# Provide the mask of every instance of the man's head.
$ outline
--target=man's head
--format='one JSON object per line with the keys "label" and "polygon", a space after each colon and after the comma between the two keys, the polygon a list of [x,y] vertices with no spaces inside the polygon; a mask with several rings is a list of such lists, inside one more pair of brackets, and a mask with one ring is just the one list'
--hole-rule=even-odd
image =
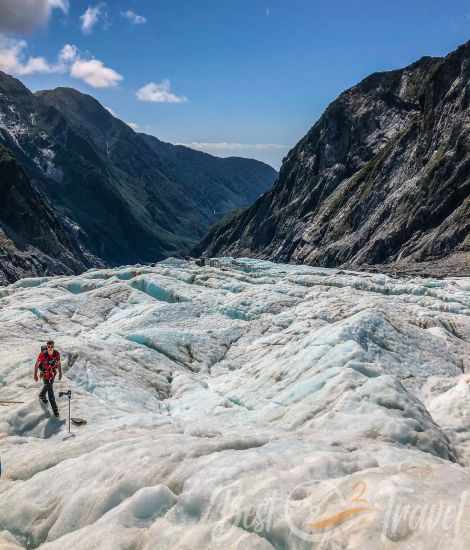
{"label": "man's head", "polygon": [[52,354],[54,351],[54,341],[50,340],[49,340],[46,345],[47,346],[47,350],[49,354]]}

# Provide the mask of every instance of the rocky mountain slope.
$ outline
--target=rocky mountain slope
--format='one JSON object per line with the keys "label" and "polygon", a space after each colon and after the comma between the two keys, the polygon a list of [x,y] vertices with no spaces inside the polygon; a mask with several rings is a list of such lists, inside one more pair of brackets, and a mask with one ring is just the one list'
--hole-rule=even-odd
{"label": "rocky mountain slope", "polygon": [[[470,546],[470,375],[470,278],[399,280],[383,275],[246,260],[200,268],[191,262],[167,260],[154,266],[90,271],[80,276],[22,280],[0,290],[0,547],[4,550],[190,550],[337,550],[467,550]],[[64,379],[55,383],[56,392],[72,390],[72,416],[87,419],[87,425],[72,426],[73,438],[67,438],[67,398],[58,399],[62,419],[58,421],[38,403],[39,385],[32,380],[32,367],[41,343],[52,336],[62,355]]]}
{"label": "rocky mountain slope", "polygon": [[0,73],[0,142],[7,146],[30,179],[33,187],[45,196],[71,236],[90,257],[95,257],[109,265],[156,261],[168,255],[188,251],[205,233],[209,225],[233,208],[247,205],[272,185],[277,173],[264,163],[246,159],[221,159],[185,148],[164,143],[155,138],[134,132],[130,127],[115,117],[92,97],[67,88],[32,93],[16,79]]}
{"label": "rocky mountain slope", "polygon": [[66,227],[56,215],[46,200],[32,185],[28,177],[8,150],[0,143],[0,284],[12,282],[21,277],[35,275],[73,274],[100,263],[96,258],[91,257],[81,250],[79,244],[72,239]]}
{"label": "rocky mountain slope", "polygon": [[329,107],[308,133],[290,152],[286,158],[275,186],[229,222],[215,227],[196,249],[197,253],[268,258],[278,261],[327,266],[372,266],[399,271],[428,270],[470,273],[470,108],[470,42],[444,58],[424,58],[404,69],[374,74],[340,95]]}

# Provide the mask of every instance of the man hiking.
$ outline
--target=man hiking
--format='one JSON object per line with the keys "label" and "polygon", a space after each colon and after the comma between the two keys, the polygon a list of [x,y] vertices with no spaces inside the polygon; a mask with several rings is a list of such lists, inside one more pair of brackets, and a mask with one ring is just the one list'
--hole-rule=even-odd
{"label": "man hiking", "polygon": [[41,348],[41,352],[36,361],[34,369],[34,379],[37,383],[39,381],[38,370],[43,381],[43,387],[39,395],[39,398],[46,406],[48,402],[46,395],[47,394],[52,409],[55,416],[59,418],[59,413],[55,398],[53,386],[54,380],[58,370],[60,381],[62,378],[62,372],[60,356],[59,352],[54,349],[54,341],[48,341],[46,351]]}

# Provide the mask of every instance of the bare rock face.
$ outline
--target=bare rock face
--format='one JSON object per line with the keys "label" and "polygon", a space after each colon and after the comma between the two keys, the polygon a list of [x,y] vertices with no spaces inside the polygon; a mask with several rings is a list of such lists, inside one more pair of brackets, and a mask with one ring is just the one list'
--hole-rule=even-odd
{"label": "bare rock face", "polygon": [[238,213],[225,223],[215,226],[195,251],[209,255],[249,256],[287,262],[326,266],[363,267],[392,271],[434,271],[470,273],[470,110],[470,42],[444,58],[424,58],[404,69],[372,75],[339,96],[285,159],[277,183],[250,207]]}
{"label": "bare rock face", "polygon": [[45,198],[33,187],[28,177],[18,164],[10,152],[0,143],[0,284],[6,284],[23,277],[42,275],[73,274],[78,273],[93,265],[101,265],[98,260],[86,254],[71,236],[66,225],[57,217]]}

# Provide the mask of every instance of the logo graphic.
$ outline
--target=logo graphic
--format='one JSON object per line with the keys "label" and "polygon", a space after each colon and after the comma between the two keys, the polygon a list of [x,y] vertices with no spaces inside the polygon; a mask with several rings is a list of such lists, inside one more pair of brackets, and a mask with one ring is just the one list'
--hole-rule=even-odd
{"label": "logo graphic", "polygon": [[[353,488],[353,494],[349,501],[354,504],[354,505],[339,512],[316,521],[308,525],[313,529],[329,529],[338,526],[351,519],[361,514],[373,511],[373,508],[369,507],[368,499],[362,498],[367,490],[367,484],[360,480]],[[361,506],[355,504],[360,502]]]}
{"label": "logo graphic", "polygon": [[337,486],[330,481],[307,482],[296,487],[290,494],[286,504],[286,516],[292,531],[300,538],[307,541],[313,541],[325,543],[333,536],[342,536],[347,531],[354,527],[357,519],[376,510],[370,505],[367,496],[367,484],[363,480],[356,483],[350,490],[350,496],[345,496]]}

